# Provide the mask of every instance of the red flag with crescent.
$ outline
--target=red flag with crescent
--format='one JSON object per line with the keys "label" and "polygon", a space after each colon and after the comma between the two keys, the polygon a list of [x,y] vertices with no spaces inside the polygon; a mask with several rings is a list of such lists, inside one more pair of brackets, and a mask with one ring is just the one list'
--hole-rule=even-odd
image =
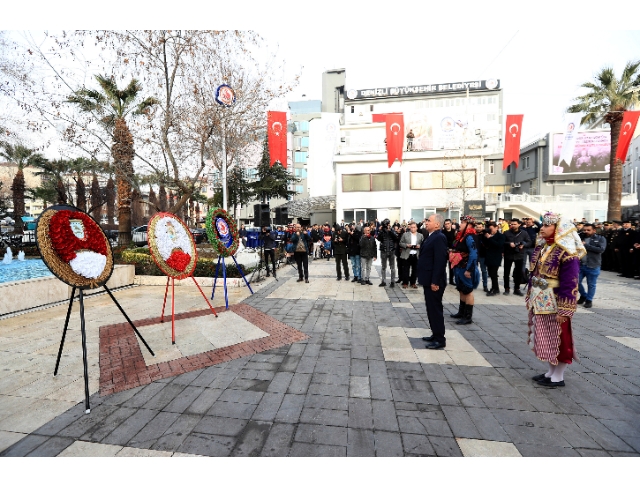
{"label": "red flag with crescent", "polygon": [[287,168],[287,131],[286,112],[268,111],[267,116],[268,132],[268,140],[270,163],[271,168],[275,162],[279,162],[285,168]]}
{"label": "red flag with crescent", "polygon": [[402,113],[392,113],[390,114],[386,114],[385,120],[386,124],[386,137],[385,141],[387,150],[388,162],[389,169],[396,160],[402,163],[402,160],[405,134],[404,131],[404,122]]}
{"label": "red flag with crescent", "polygon": [[640,114],[640,111],[625,111],[622,119],[616,154],[616,160],[622,161],[624,163],[631,140],[633,137]]}
{"label": "red flag with crescent", "polygon": [[510,164],[515,162],[516,167],[517,169],[520,155],[520,143],[523,115],[507,115],[506,122],[505,143],[503,165],[503,170],[505,170]]}

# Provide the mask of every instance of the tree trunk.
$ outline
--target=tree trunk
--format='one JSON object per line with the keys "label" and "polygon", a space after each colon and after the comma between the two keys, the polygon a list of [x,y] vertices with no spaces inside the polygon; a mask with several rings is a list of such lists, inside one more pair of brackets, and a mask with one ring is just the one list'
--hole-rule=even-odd
{"label": "tree trunk", "polygon": [[79,173],[76,185],[76,205],[81,211],[86,212],[87,208],[86,194],[86,188],[83,179]]}
{"label": "tree trunk", "polygon": [[606,120],[610,123],[611,147],[610,162],[608,207],[607,218],[609,221],[616,220],[621,220],[622,175],[623,171],[623,161],[616,160],[615,156],[617,151],[618,141],[621,127],[622,113],[610,113]]}
{"label": "tree trunk", "polygon": [[159,202],[158,206],[161,212],[166,212],[167,208],[167,198],[166,189],[165,187],[162,183],[159,188]]}
{"label": "tree trunk", "polygon": [[158,200],[155,192],[152,186],[150,186],[149,196],[148,197],[149,201],[153,207],[149,212],[151,216],[157,212],[158,202]]}
{"label": "tree trunk", "polygon": [[140,194],[137,190],[133,190],[132,194],[131,207],[131,214],[132,226],[137,227],[142,225],[142,210],[140,201],[141,197]]}
{"label": "tree trunk", "polygon": [[93,174],[91,186],[90,191],[90,196],[91,214],[94,220],[100,223],[102,216],[102,203],[101,192],[97,176],[96,174]]}
{"label": "tree trunk", "polygon": [[12,192],[13,208],[15,224],[14,225],[14,234],[23,234],[23,223],[21,218],[25,213],[25,180],[23,170],[20,166],[13,180],[11,188]]}
{"label": "tree trunk", "polygon": [[67,204],[67,196],[65,187],[63,182],[61,178],[59,177],[58,176],[56,184],[57,200],[58,198],[57,204]]}
{"label": "tree trunk", "polygon": [[124,119],[119,118],[115,120],[114,137],[113,135],[114,143],[111,150],[114,161],[118,201],[118,227],[119,233],[118,244],[122,246],[127,245],[131,242],[131,232],[132,228],[131,215],[131,181],[134,173],[132,161],[134,153],[133,139]]}
{"label": "tree trunk", "polygon": [[114,181],[112,177],[110,177],[107,183],[106,188],[106,195],[107,213],[108,225],[114,225],[115,205],[115,186]]}

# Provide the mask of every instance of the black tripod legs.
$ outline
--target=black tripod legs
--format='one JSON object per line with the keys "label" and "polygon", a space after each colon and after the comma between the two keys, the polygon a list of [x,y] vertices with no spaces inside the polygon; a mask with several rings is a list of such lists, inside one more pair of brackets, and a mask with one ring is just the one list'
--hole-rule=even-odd
{"label": "black tripod legs", "polygon": [[57,357],[56,364],[54,372],[54,376],[56,376],[58,372],[59,365],[64,345],[66,334],[67,331],[74,298],[76,290],[76,286],[73,286],[66,318],[59,350]]}
{"label": "black tripod legs", "polygon": [[125,312],[106,285],[103,286],[113,301],[124,316],[133,329],[137,336],[138,336],[152,356],[155,356],[154,352],[153,352],[136,327]]}

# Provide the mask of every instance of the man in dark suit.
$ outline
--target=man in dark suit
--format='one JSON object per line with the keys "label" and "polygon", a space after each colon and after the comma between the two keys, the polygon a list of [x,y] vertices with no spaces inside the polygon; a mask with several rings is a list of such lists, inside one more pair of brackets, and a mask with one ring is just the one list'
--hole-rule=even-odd
{"label": "man in dark suit", "polygon": [[426,349],[443,349],[446,345],[442,298],[447,284],[446,275],[446,268],[448,257],[447,239],[442,231],[444,219],[441,215],[433,214],[425,221],[425,227],[429,235],[422,243],[418,263],[418,281],[423,286],[428,319],[433,336],[422,338],[427,342]]}

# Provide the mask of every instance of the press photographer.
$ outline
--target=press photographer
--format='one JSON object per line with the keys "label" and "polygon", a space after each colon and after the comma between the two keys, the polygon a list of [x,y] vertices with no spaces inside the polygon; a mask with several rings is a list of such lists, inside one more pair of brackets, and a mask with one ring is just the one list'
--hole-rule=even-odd
{"label": "press photographer", "polygon": [[379,248],[382,264],[381,275],[382,281],[379,287],[383,287],[386,286],[386,275],[387,261],[389,265],[391,274],[390,287],[394,287],[396,278],[395,255],[395,251],[399,238],[396,232],[391,228],[390,219],[384,219],[379,227],[377,239],[380,243]]}
{"label": "press photographer", "polygon": [[266,272],[267,277],[271,276],[270,275],[269,270],[269,257],[271,260],[274,278],[276,277],[275,254],[275,250],[277,243],[277,232],[271,230],[269,226],[262,227],[261,236],[263,243],[264,256]]}

